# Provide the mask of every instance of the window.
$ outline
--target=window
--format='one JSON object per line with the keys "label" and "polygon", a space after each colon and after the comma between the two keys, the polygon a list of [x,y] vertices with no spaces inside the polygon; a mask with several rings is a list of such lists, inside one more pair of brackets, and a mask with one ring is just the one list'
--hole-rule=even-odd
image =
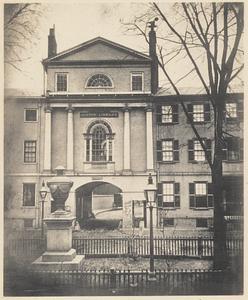
{"label": "window", "polygon": [[29,141],[24,141],[24,163],[36,163],[36,141],[31,141],[27,140]]}
{"label": "window", "polygon": [[138,72],[136,73],[132,73],[131,76],[131,90],[134,91],[143,91],[143,74],[142,72]]}
{"label": "window", "polygon": [[178,111],[178,105],[176,104],[172,105],[158,105],[157,108],[157,123],[160,124],[174,124],[178,123],[179,118]]}
{"label": "window", "polygon": [[175,208],[179,208],[180,206],[180,185],[179,183],[171,182],[163,182],[158,184],[158,206],[161,207],[165,207],[169,208],[170,207]]}
{"label": "window", "polygon": [[24,183],[23,186],[23,206],[35,206],[35,183]]}
{"label": "window", "polygon": [[207,104],[189,104],[188,103],[187,108],[189,115],[189,116],[194,123],[209,122],[210,120],[210,106],[207,102]]}
{"label": "window", "polygon": [[112,87],[112,83],[109,77],[103,74],[96,74],[91,77],[90,78],[87,82],[87,87],[97,88],[101,88]]}
{"label": "window", "polygon": [[241,139],[238,137],[227,137],[229,138],[225,138],[223,150],[223,160],[230,161],[238,161],[243,160],[243,139]]}
{"label": "window", "polygon": [[22,220],[24,221],[24,228],[32,228],[33,226],[33,219],[26,219]]}
{"label": "window", "polygon": [[[188,158],[189,162],[199,162],[203,161],[203,163],[206,159],[205,153],[199,141],[197,140],[189,140],[188,143]],[[207,154],[210,159],[211,159],[211,140],[207,139],[203,139],[203,143],[205,144],[207,150]]]}
{"label": "window", "polygon": [[25,109],[24,112],[24,121],[27,122],[37,122],[37,109]]}
{"label": "window", "polygon": [[88,129],[87,134],[85,134],[86,138],[86,161],[101,162],[108,161],[112,161],[113,157],[112,153],[113,141],[113,135],[110,126],[106,123],[102,121],[95,121]]}
{"label": "window", "polygon": [[208,208],[208,207],[212,208],[213,206],[212,183],[202,182],[195,182],[193,183],[189,183],[189,194],[190,204],[190,208]]}
{"label": "window", "polygon": [[68,89],[68,82],[67,75],[69,74],[65,73],[57,73],[56,76],[56,88],[57,92],[66,92]]}
{"label": "window", "polygon": [[233,119],[235,118],[236,120],[237,116],[237,103],[226,103],[226,118],[229,119]]}
{"label": "window", "polygon": [[208,228],[208,219],[206,218],[197,218],[196,221],[196,227],[207,228]]}
{"label": "window", "polygon": [[178,140],[173,140],[169,139],[167,140],[157,141],[157,160],[163,162],[174,162],[179,161],[179,144]]}
{"label": "window", "polygon": [[167,227],[174,226],[174,218],[164,218],[162,219],[163,225],[163,227]]}

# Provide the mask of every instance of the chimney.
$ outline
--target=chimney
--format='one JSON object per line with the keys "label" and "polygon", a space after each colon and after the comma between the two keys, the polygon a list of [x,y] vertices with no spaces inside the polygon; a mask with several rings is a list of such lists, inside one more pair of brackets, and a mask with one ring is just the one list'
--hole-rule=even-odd
{"label": "chimney", "polygon": [[156,27],[155,22],[159,20],[158,19],[157,16],[154,20],[154,21],[149,22],[150,31],[149,34],[149,54],[152,60],[151,69],[151,90],[152,94],[156,94],[156,93],[158,89],[158,61],[156,51],[156,33],[154,29]]}
{"label": "chimney", "polygon": [[57,53],[57,45],[55,35],[55,26],[54,24],[52,29],[51,27],[50,30],[48,37],[48,58],[49,58],[56,55]]}

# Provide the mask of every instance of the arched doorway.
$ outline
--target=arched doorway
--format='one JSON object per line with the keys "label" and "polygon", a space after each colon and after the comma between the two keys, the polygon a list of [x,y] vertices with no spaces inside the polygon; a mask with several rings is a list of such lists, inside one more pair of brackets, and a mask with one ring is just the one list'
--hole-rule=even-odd
{"label": "arched doorway", "polygon": [[122,190],[118,187],[112,184],[105,182],[99,181],[95,181],[83,185],[76,190],[76,218],[79,223],[81,228],[92,229],[102,228],[109,229],[113,229],[119,226],[122,219]]}

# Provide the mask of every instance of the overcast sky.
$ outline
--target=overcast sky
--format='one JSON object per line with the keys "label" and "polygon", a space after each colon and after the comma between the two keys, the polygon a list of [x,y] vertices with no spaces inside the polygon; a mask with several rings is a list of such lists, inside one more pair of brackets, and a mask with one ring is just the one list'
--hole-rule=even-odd
{"label": "overcast sky", "polygon": [[[136,3],[124,2],[97,2],[91,1],[83,3],[68,3],[64,4],[60,3],[44,4],[44,12],[37,30],[37,35],[34,39],[35,44],[29,48],[26,54],[30,59],[22,63],[21,67],[24,72],[20,72],[12,68],[5,70],[5,87],[30,90],[39,96],[43,91],[43,68],[41,63],[42,59],[47,58],[47,51],[48,35],[49,29],[55,25],[55,33],[57,42],[58,52],[65,50],[93,38],[100,36],[134,49],[141,52],[148,53],[148,46],[143,37],[137,37],[136,35],[126,34],[125,29],[120,20],[127,21],[131,20],[135,15],[140,15],[147,10],[148,2],[142,2]],[[183,75],[183,72],[187,72],[192,68],[192,64],[186,59],[174,62],[167,69],[174,79]],[[200,85],[196,74],[192,74],[180,83],[181,86],[191,86],[195,87]],[[164,4],[164,8],[167,14],[173,18],[168,4]],[[163,85],[164,78],[160,75],[160,85]]]}
{"label": "overcast sky", "polygon": [[46,5],[44,13],[40,21],[40,25],[35,38],[37,44],[28,50],[27,56],[32,58],[22,63],[21,67],[24,72],[20,72],[10,67],[5,76],[5,87],[12,88],[30,89],[34,91],[38,94],[42,93],[43,81],[43,69],[41,64],[41,60],[47,57],[47,44],[49,28],[55,25],[55,33],[57,42],[58,52],[62,51],[93,38],[99,36],[101,36],[111,40],[142,52],[148,52],[148,47],[144,39],[124,34],[125,30],[121,24],[120,19],[128,20],[131,15],[137,14],[144,10],[147,4],[115,3],[89,3],[52,4]]}

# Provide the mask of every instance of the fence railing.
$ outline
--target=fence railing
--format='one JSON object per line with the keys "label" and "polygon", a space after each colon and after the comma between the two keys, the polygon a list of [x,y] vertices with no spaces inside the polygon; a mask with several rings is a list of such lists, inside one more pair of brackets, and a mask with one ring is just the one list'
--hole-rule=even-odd
{"label": "fence railing", "polygon": [[[97,256],[103,255],[114,256],[129,255],[144,256],[149,256],[150,250],[150,242],[149,237],[143,237],[125,238],[118,237],[116,238],[73,238],[73,248],[76,248],[78,254],[92,255]],[[212,257],[214,250],[213,239],[208,237],[164,237],[154,237],[154,255],[159,257],[170,256],[204,257]],[[230,256],[239,254],[243,248],[243,240],[239,238],[226,239],[227,252]]]}
{"label": "fence railing", "polygon": [[[73,238],[72,243],[72,247],[77,250],[77,254],[99,256],[109,256],[113,257],[124,256],[149,256],[150,250],[150,242],[149,237],[136,237],[132,238],[122,237],[118,237],[108,238],[110,237],[96,238],[84,237],[82,238]],[[213,239],[208,237],[154,237],[154,256],[161,257],[173,256],[177,257],[181,256],[192,257],[212,257],[214,253]],[[39,256],[45,251],[46,245],[45,239],[36,239],[20,239],[10,240],[5,242],[5,253],[12,256]],[[243,239],[238,237],[236,238],[233,237],[226,240],[227,252],[229,256],[237,255],[241,253],[243,249]]]}
{"label": "fence railing", "polygon": [[[106,290],[108,289],[120,291],[124,289],[129,289],[143,291],[144,295],[150,294],[166,294],[164,295],[175,294],[219,294],[227,292],[228,294],[228,290],[235,292],[232,287],[234,278],[230,272],[214,270],[155,270],[156,282],[150,280],[150,279],[148,270],[137,271],[123,270],[116,270],[112,269],[99,271],[94,270],[88,271],[54,271],[32,272],[31,277],[37,283],[33,286],[41,285],[52,286],[64,285],[62,286],[74,286],[83,289],[91,288],[100,293],[101,288]],[[235,289],[241,289],[236,284]]]}

